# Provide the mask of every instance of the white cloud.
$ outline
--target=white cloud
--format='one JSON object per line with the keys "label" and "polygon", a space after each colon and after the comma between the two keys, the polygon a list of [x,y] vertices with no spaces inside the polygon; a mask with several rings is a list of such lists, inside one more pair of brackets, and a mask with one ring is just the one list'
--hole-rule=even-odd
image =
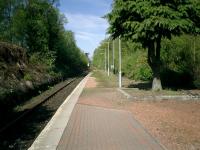
{"label": "white cloud", "polygon": [[92,15],[80,14],[65,13],[66,16],[68,20],[67,28],[68,27],[72,29],[79,30],[96,31],[107,30],[105,29],[109,26],[108,25],[107,21],[99,16]]}
{"label": "white cloud", "polygon": [[[106,29],[108,28],[108,24],[107,21],[99,16],[85,14],[75,13],[76,14],[69,13],[65,13],[66,16],[68,20],[68,23],[66,24],[66,28],[72,30],[75,34],[78,46],[84,50],[85,50],[91,54],[93,53],[93,51],[97,46],[100,42],[102,40],[105,38]],[[90,0],[86,0],[88,1]]]}
{"label": "white cloud", "polygon": [[95,5],[99,7],[108,7],[109,5],[108,6],[108,1],[106,0],[80,0],[78,1],[82,2]]}
{"label": "white cloud", "polygon": [[84,43],[88,43],[86,44],[90,45],[91,49],[92,47],[93,49],[94,50],[102,39],[104,39],[105,35],[103,34],[97,34],[86,32],[77,32],[75,35],[77,40],[80,41],[84,41]]}
{"label": "white cloud", "polygon": [[102,38],[106,37],[102,34],[97,34],[86,32],[78,32],[76,33],[77,37],[79,37],[83,39],[91,39],[89,40],[96,38]]}

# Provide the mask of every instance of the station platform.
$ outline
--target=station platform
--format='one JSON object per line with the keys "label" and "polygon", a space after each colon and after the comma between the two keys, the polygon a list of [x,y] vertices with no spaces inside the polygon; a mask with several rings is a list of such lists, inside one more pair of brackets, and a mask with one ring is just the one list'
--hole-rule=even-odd
{"label": "station platform", "polygon": [[28,150],[162,150],[166,149],[153,137],[142,126],[133,116],[129,111],[114,109],[116,107],[111,107],[112,104],[105,101],[110,100],[120,100],[123,96],[119,91],[113,88],[97,88],[95,84],[91,84],[91,81],[95,79],[90,74],[85,77],[69,96],[61,106],[51,120],[32,145]]}

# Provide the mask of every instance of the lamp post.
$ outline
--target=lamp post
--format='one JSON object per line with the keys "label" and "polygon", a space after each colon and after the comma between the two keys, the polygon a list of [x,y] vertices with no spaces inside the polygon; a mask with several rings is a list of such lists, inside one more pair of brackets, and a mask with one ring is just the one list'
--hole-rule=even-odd
{"label": "lamp post", "polygon": [[122,86],[122,78],[121,65],[121,37],[119,37],[119,88],[123,87]]}
{"label": "lamp post", "polygon": [[108,73],[107,71],[109,77],[110,73],[110,68],[109,64],[110,66],[109,57],[109,42],[107,42],[108,44],[108,50],[107,48],[108,52],[108,71],[107,69]]}
{"label": "lamp post", "polygon": [[[103,42],[103,43],[107,44],[105,43],[109,44],[107,46],[107,49],[105,47],[105,73],[107,70],[107,74],[109,77],[110,73],[110,68],[109,64],[110,66],[109,55],[109,47],[110,49],[109,45],[110,44],[109,41],[107,42]],[[106,52],[107,50],[107,55],[106,56]],[[107,63],[106,61],[107,58]]]}
{"label": "lamp post", "polygon": [[[108,62],[107,73],[109,77],[110,73],[110,66],[109,55],[109,35],[108,38],[108,42],[105,41],[106,44],[107,42],[108,45],[107,52],[108,50],[107,55],[107,64]],[[105,40],[106,40],[106,34],[105,36]]]}
{"label": "lamp post", "polygon": [[105,49],[105,61],[104,59],[105,65],[104,63],[105,67],[105,73],[107,69],[106,60],[106,47]]}
{"label": "lamp post", "polygon": [[115,72],[115,63],[114,65],[115,61],[115,49],[114,51],[115,47],[114,43],[115,44],[113,39],[113,57],[111,58],[113,58],[112,62],[113,60],[112,64],[113,63],[112,67],[113,71],[114,74]]}

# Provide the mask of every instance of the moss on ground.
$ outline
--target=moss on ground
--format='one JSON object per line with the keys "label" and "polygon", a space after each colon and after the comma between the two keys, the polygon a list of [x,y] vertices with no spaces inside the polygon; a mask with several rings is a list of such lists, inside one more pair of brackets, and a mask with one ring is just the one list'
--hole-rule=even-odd
{"label": "moss on ground", "polygon": [[[134,95],[148,96],[153,95],[153,96],[158,95],[170,95],[174,96],[179,95],[185,95],[185,92],[180,90],[166,89],[165,89],[161,91],[156,92],[151,90],[150,86],[149,88],[149,83],[147,84],[146,84],[142,82],[136,82],[132,80],[125,78],[123,78],[123,87],[126,87],[123,89],[129,93],[129,94]],[[95,77],[97,82],[98,82],[97,87],[113,88],[117,88],[118,86],[118,76],[111,73],[109,77],[107,76],[107,72],[105,73],[104,71],[100,70],[93,70],[92,77]],[[139,84],[143,84],[147,86],[148,86],[148,88],[143,87],[142,89],[139,88],[133,88],[135,84],[136,86]]]}

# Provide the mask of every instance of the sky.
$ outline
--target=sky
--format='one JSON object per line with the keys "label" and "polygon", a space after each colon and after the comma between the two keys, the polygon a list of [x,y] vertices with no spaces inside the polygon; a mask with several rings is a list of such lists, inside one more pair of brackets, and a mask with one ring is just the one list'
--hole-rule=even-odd
{"label": "sky", "polygon": [[90,54],[90,58],[92,56],[95,49],[105,37],[106,31],[108,27],[108,23],[107,20],[103,19],[102,17],[109,12],[110,12],[111,8],[112,0],[60,0],[60,4],[59,8],[61,12],[65,15],[68,21],[68,22],[65,26],[66,29],[74,32],[76,41],[79,48],[85,52]]}

